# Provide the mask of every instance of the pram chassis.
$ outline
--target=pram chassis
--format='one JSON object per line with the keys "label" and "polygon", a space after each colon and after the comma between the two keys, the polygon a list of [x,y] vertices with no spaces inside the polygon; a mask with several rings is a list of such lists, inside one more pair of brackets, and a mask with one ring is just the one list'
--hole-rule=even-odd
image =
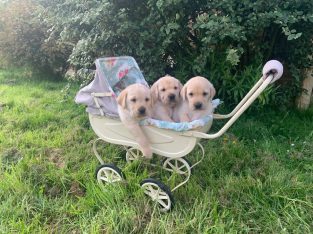
{"label": "pram chassis", "polygon": [[[162,211],[167,211],[171,209],[173,205],[173,197],[171,193],[189,181],[191,173],[191,169],[197,165],[203,160],[205,153],[204,148],[199,141],[202,139],[214,139],[219,137],[227,131],[231,126],[241,115],[255,100],[264,90],[267,86],[282,76],[277,77],[274,69],[270,70],[258,81],[235,108],[233,111],[226,115],[214,114],[212,119],[226,119],[230,118],[222,128],[217,133],[211,134],[206,133],[211,127],[213,120],[209,121],[200,131],[193,130],[182,132],[177,132],[172,130],[162,129],[151,126],[144,126],[142,127],[150,142],[153,153],[167,158],[163,161],[162,167],[169,172],[178,174],[183,176],[183,181],[170,190],[170,189],[161,182],[150,178],[143,181],[141,185],[145,192],[152,200],[157,201],[160,206]],[[101,165],[96,172],[98,182],[111,183],[123,180],[124,176],[119,168],[112,164],[106,164],[98,152],[97,147],[98,142],[102,141],[115,144],[122,145],[126,151],[126,160],[129,162],[138,159],[142,156],[137,143],[125,127],[120,120],[107,117],[103,115],[102,116],[89,114],[90,123],[94,131],[99,138],[94,141],[93,146],[94,153]],[[191,165],[184,157],[193,150],[196,146],[200,147],[201,156],[199,160]],[[93,94],[96,104],[97,102],[97,97],[103,97],[103,94]]]}

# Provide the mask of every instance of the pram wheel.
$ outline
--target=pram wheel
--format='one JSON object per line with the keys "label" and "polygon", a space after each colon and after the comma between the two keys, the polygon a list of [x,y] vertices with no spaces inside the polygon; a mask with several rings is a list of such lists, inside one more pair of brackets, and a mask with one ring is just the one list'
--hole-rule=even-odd
{"label": "pram wheel", "polygon": [[166,185],[159,181],[155,179],[150,178],[143,180],[140,184],[143,189],[144,189],[144,193],[149,196],[152,200],[153,201],[157,202],[160,207],[161,212],[166,212],[171,210],[173,208],[174,202],[173,196],[170,190]]}
{"label": "pram wheel", "polygon": [[113,164],[105,164],[99,166],[96,171],[96,176],[98,183],[103,185],[107,183],[112,183],[119,182],[125,179],[125,177],[122,172],[118,167]]}
{"label": "pram wheel", "polygon": [[143,155],[141,151],[133,147],[129,148],[126,148],[126,161],[129,163],[135,160],[138,160],[143,157]]}
{"label": "pram wheel", "polygon": [[191,172],[191,163],[187,160],[183,158],[168,158],[163,161],[163,168],[168,171],[171,172],[177,173],[181,175],[189,175]]}

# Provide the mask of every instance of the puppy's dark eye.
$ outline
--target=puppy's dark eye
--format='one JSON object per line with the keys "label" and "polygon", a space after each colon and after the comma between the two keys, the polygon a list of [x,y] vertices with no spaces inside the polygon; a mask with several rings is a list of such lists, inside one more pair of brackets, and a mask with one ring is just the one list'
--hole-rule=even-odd
{"label": "puppy's dark eye", "polygon": [[135,103],[136,102],[136,98],[132,98],[130,101]]}
{"label": "puppy's dark eye", "polygon": [[164,92],[165,90],[165,88],[162,88],[161,91]]}
{"label": "puppy's dark eye", "polygon": [[193,95],[192,91],[190,94],[189,92],[189,96],[193,96]]}
{"label": "puppy's dark eye", "polygon": [[207,96],[209,94],[207,92],[203,92],[203,96]]}
{"label": "puppy's dark eye", "polygon": [[149,98],[145,98],[145,100],[147,103],[150,99]]}
{"label": "puppy's dark eye", "polygon": [[176,86],[174,88],[176,91],[178,87]]}

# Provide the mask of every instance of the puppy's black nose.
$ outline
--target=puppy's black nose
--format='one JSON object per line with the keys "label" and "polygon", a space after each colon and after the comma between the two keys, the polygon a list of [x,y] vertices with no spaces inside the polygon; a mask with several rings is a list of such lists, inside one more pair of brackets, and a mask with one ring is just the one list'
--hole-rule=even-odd
{"label": "puppy's black nose", "polygon": [[142,115],[144,115],[146,111],[146,108],[144,107],[140,107],[138,110],[138,112]]}
{"label": "puppy's black nose", "polygon": [[195,109],[201,109],[202,107],[202,103],[200,102],[198,102],[194,104]]}
{"label": "puppy's black nose", "polygon": [[172,94],[168,95],[169,100],[171,101],[175,100],[175,94]]}

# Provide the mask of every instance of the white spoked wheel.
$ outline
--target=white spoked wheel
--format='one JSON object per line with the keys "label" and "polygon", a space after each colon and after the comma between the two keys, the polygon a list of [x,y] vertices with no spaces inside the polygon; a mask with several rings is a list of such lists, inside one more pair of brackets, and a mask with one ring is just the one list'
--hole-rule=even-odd
{"label": "white spoked wheel", "polygon": [[124,176],[122,172],[119,168],[112,164],[105,164],[98,167],[98,169],[96,171],[96,176],[98,183],[104,185],[108,183],[109,184],[122,181],[124,178]]}
{"label": "white spoked wheel", "polygon": [[151,198],[154,202],[158,203],[159,206],[161,211],[164,212],[170,211],[173,207],[174,201],[172,194],[169,188],[161,182],[157,180],[153,179],[149,178],[151,179],[146,179],[144,180],[140,183],[142,188],[144,189],[144,193]]}
{"label": "white spoked wheel", "polygon": [[132,148],[126,149],[126,161],[130,163],[131,162],[135,160],[138,160],[143,157],[143,155],[141,151],[135,148],[131,147]]}
{"label": "white spoked wheel", "polygon": [[191,166],[189,162],[183,158],[175,158],[177,159],[167,158],[163,163],[163,168],[168,171],[180,174],[181,175],[190,175],[191,171]]}

